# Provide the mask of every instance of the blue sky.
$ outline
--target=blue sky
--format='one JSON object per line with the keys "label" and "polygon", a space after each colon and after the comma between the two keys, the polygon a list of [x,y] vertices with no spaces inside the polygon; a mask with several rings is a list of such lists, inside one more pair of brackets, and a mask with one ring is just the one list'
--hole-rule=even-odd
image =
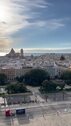
{"label": "blue sky", "polygon": [[43,52],[41,51],[52,50],[58,50],[58,52],[63,50],[63,52],[71,52],[71,12],[71,0],[2,0],[2,1],[0,4],[1,8],[0,21],[0,51],[6,51],[13,47],[14,48],[17,50],[17,49],[24,48],[24,50],[30,50],[34,52],[38,51]]}

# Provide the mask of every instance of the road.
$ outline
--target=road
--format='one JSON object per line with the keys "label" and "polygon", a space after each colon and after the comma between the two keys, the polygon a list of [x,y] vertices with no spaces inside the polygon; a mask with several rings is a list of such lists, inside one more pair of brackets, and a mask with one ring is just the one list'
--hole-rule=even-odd
{"label": "road", "polygon": [[[69,113],[70,115],[68,118],[71,117],[71,105],[71,101],[55,102],[49,103],[51,102],[46,102],[42,100],[41,99],[37,88],[36,90],[32,88],[31,89],[31,90],[34,96],[37,100],[37,103],[24,104],[16,105],[12,105],[8,106],[8,105],[5,107],[1,107],[0,110],[0,126],[39,126],[37,125],[42,126],[47,126],[45,125],[52,126],[71,126],[71,122],[69,123],[67,123],[66,118],[66,117],[63,116],[66,115]],[[5,117],[4,113],[5,109],[9,109],[14,110],[21,108],[19,109],[25,108],[26,110],[26,116],[18,116],[7,118]],[[49,121],[46,120],[50,119],[49,120]],[[52,121],[53,120],[55,121]]]}
{"label": "road", "polygon": [[[50,103],[51,102],[46,102],[42,100],[41,99],[37,88],[36,90],[32,88],[31,89],[31,90],[33,94],[37,100],[37,103],[24,104],[16,105],[12,105],[8,106],[8,105],[5,107],[1,107],[0,105],[0,126],[39,126],[37,125],[42,126],[48,126],[46,125],[51,126],[71,126],[71,101],[54,102]],[[9,118],[5,117],[5,109],[10,109],[15,111],[17,109],[21,108],[19,109],[25,108],[26,110],[26,116],[22,116],[24,115],[20,116],[11,117]]]}
{"label": "road", "polygon": [[[57,103],[50,104],[46,103],[41,103],[34,105],[33,103],[30,107],[30,105],[25,106],[19,105],[21,106],[10,106],[10,109],[15,110],[18,108],[26,108],[26,116],[21,116],[17,117],[17,116],[15,117],[7,118],[4,116],[4,112],[5,108],[0,108],[0,126],[24,126],[25,123],[25,126],[27,126],[27,123],[29,124],[28,126],[30,126],[31,120],[33,121],[34,120],[38,117],[39,120],[41,118],[45,120],[47,117],[48,115],[48,117],[51,116],[51,119],[54,117],[59,120],[60,125],[59,123],[59,125],[58,124],[58,122],[56,122],[54,123],[58,125],[55,125],[56,126],[67,126],[71,126],[71,125],[66,124],[66,122],[64,118],[63,116],[62,118],[62,114],[66,114],[65,115],[68,113],[71,113],[71,102],[61,102]],[[48,125],[50,126],[54,126],[54,125]],[[46,123],[47,125],[47,121],[45,121]]]}

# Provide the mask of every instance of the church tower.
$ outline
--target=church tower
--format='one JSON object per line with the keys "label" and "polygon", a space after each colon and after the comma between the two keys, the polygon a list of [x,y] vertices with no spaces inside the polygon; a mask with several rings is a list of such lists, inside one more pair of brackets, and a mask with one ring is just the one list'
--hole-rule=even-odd
{"label": "church tower", "polygon": [[20,52],[21,59],[22,58],[24,57],[23,49],[21,49]]}

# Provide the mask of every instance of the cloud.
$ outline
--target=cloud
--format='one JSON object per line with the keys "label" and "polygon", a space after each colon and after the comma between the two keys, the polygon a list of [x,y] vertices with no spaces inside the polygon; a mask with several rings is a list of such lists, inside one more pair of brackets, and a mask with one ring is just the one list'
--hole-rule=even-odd
{"label": "cloud", "polygon": [[37,8],[42,8],[42,9],[47,7],[49,5],[44,1],[46,0],[2,0],[0,3],[0,8],[1,8],[0,10],[3,14],[4,15],[0,14],[1,21],[0,19],[0,34],[3,36],[10,34],[12,34],[17,31],[23,28],[25,28],[32,25],[33,24],[28,21],[29,19],[33,19],[35,16],[35,11],[33,11]]}
{"label": "cloud", "polygon": [[41,28],[47,28],[49,30],[55,30],[65,26],[64,21],[63,19],[50,19],[52,20],[49,19],[45,21],[38,21],[33,24],[34,25]]}
{"label": "cloud", "polygon": [[25,50],[25,52],[30,53],[71,53],[71,48],[30,48],[32,49],[28,48],[23,50]]}
{"label": "cloud", "polygon": [[50,30],[54,30],[65,26],[64,21],[63,19],[54,19],[47,21],[47,26]]}
{"label": "cloud", "polygon": [[2,52],[10,48],[11,40],[10,40],[6,38],[2,38],[4,39],[0,38],[0,51]]}
{"label": "cloud", "polygon": [[[33,27],[33,28],[37,27],[38,28],[42,28],[46,27],[49,30],[55,30],[59,28],[64,27],[64,25],[63,20],[59,19],[55,19],[43,20],[40,21],[40,18],[39,13],[43,12],[42,11],[38,12],[37,10],[36,12],[37,8],[43,9],[42,10],[49,6],[50,6],[50,2],[49,4],[47,0],[47,2],[44,0],[2,0],[0,3],[1,10],[2,8],[4,12],[3,14],[5,15],[1,15],[1,17],[4,18],[0,20],[0,35],[3,37],[8,36],[10,35],[15,33],[13,32],[16,32],[22,29],[28,28],[29,27]],[[37,16],[38,18],[38,19],[36,18]],[[31,22],[29,21],[30,19],[31,21]],[[34,19],[36,20],[33,20]]]}
{"label": "cloud", "polygon": [[[71,52],[71,48],[23,48],[24,52],[25,53],[29,53],[27,54],[32,53],[70,53]],[[15,49],[18,53],[20,49],[19,48],[15,48]]]}
{"label": "cloud", "polygon": [[40,8],[44,8],[49,4],[44,0],[12,0],[16,5],[17,6],[21,5],[19,6],[22,7],[23,7],[25,11],[33,9],[35,7]]}

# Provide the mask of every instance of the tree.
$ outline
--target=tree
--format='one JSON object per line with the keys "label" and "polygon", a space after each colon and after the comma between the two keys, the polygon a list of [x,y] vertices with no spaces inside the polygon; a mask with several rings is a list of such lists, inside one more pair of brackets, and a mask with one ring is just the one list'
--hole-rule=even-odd
{"label": "tree", "polygon": [[56,90],[59,86],[60,90],[63,90],[65,86],[65,82],[61,80],[53,80],[52,82],[55,86],[56,84]]}
{"label": "tree", "polygon": [[30,85],[33,86],[40,86],[43,81],[50,78],[48,73],[44,70],[40,69],[34,69],[28,72],[24,75],[24,79],[25,83]]}
{"label": "tree", "polygon": [[59,90],[57,89],[59,86],[60,90],[63,90],[65,86],[65,83],[60,81],[51,81],[45,80],[44,82],[43,80],[42,87],[41,85],[40,90],[44,92],[45,93],[57,92]]}
{"label": "tree", "polygon": [[27,92],[27,90],[26,86],[23,85],[25,84],[9,84],[11,85],[7,85],[5,89],[6,90],[8,94],[11,94],[14,93],[12,94],[17,93],[23,93]]}
{"label": "tree", "polygon": [[20,83],[22,83],[24,78],[24,76],[22,76],[14,78]]}
{"label": "tree", "polygon": [[61,76],[61,79],[66,80],[71,80],[71,71],[68,70],[64,72],[63,73]]}
{"label": "tree", "polygon": [[55,91],[57,86],[56,84],[55,84],[51,81],[46,80],[44,81],[43,82],[41,88],[43,91],[44,92],[46,93]]}
{"label": "tree", "polygon": [[61,79],[62,79],[69,85],[71,85],[71,71],[68,70],[62,73],[64,74],[61,75]]}
{"label": "tree", "polygon": [[5,85],[7,82],[7,76],[4,74],[0,74],[0,85]]}

